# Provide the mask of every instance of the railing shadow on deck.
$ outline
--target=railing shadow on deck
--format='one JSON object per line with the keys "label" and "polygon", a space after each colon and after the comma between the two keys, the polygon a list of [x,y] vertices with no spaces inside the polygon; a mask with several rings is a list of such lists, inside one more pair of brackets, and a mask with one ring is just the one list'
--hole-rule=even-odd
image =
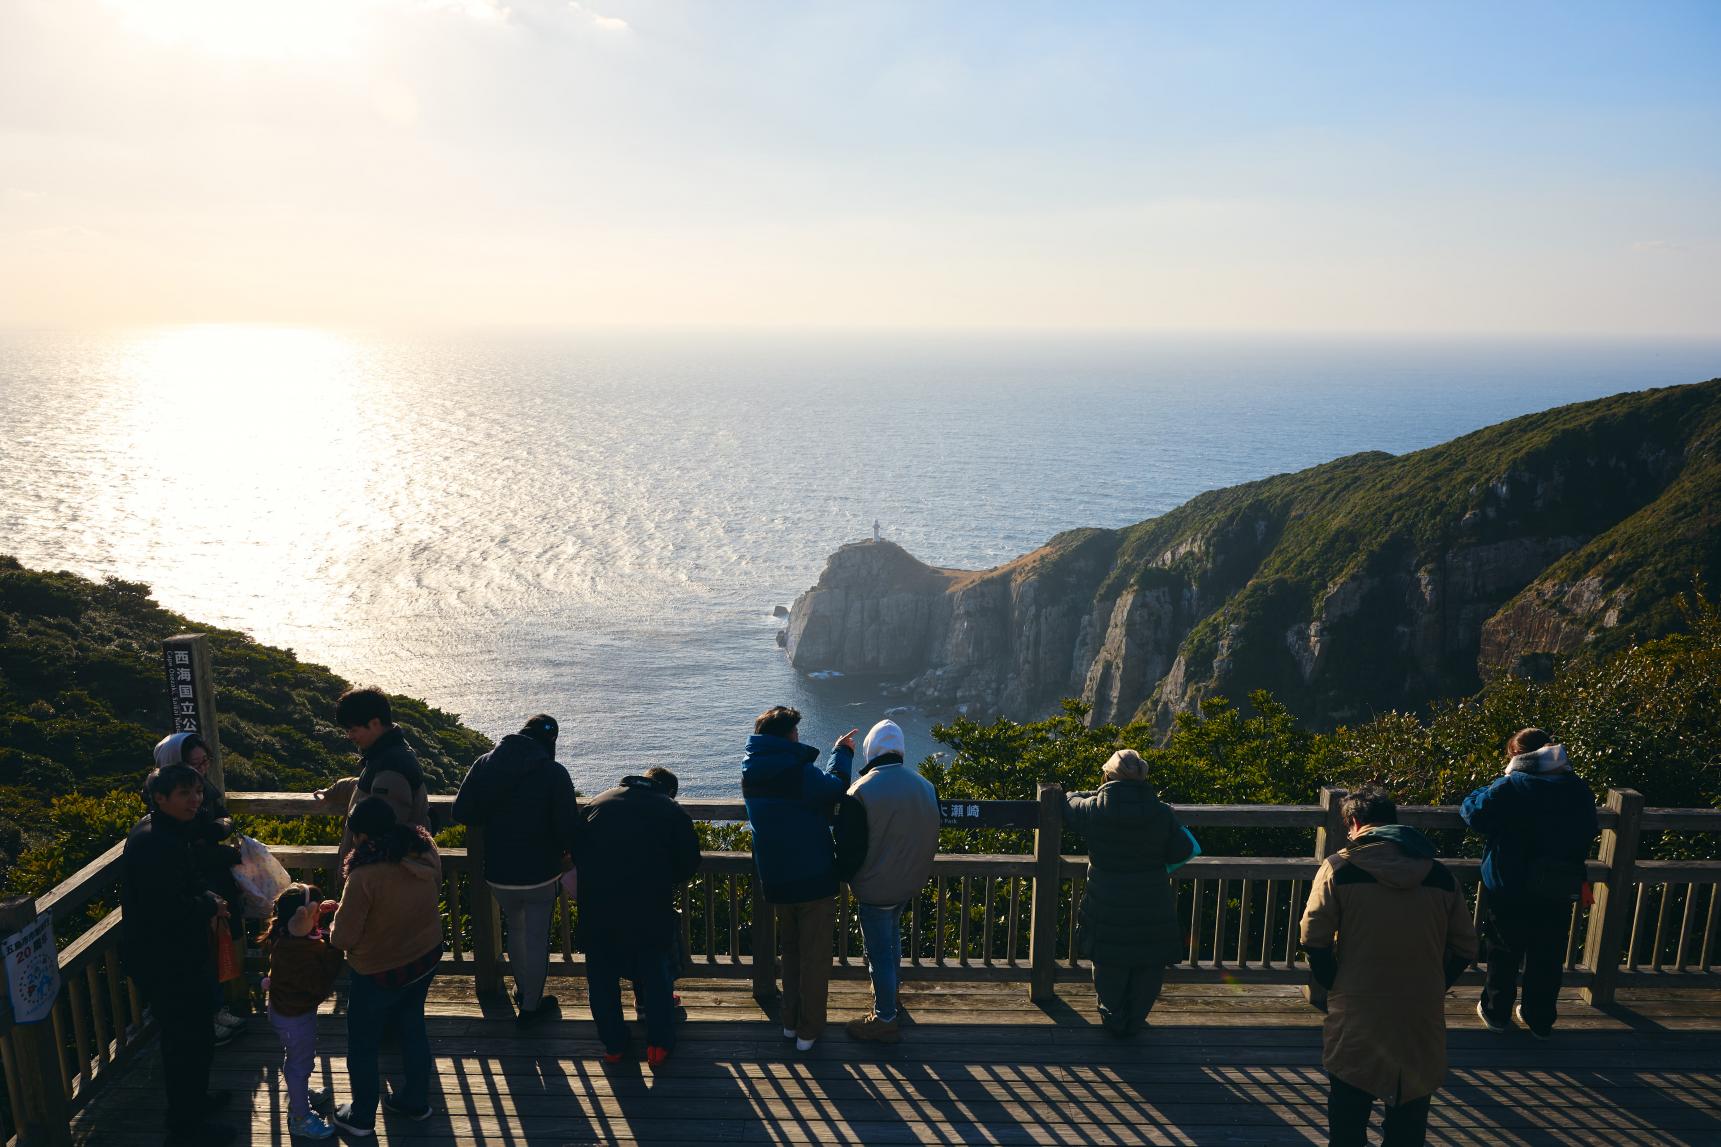
{"label": "railing shadow on deck", "polygon": [[[1010,828],[1032,834],[1032,851],[1002,855],[942,854],[904,919],[904,980],[1020,982],[1047,1009],[1063,1007],[1052,990],[1058,981],[1085,977],[1074,925],[1085,869],[1084,857],[1061,855],[1062,797],[1056,786],[1043,785],[1034,801],[965,801],[946,804],[946,828]],[[1574,907],[1567,949],[1568,983],[1583,987],[1589,1002],[1605,1007],[1621,984],[1674,981],[1702,986],[1721,983],[1714,966],[1721,901],[1721,861],[1640,860],[1637,852],[1645,832],[1721,833],[1721,810],[1645,809],[1639,793],[1611,789],[1599,814],[1603,829],[1598,855],[1588,866],[1597,893],[1593,908]],[[1337,789],[1326,789],[1318,806],[1180,806],[1179,817],[1199,834],[1203,828],[1309,831],[1314,835],[1311,855],[1291,857],[1199,857],[1177,873],[1178,908],[1187,936],[1186,962],[1172,969],[1167,981],[1301,984],[1307,976],[1297,950],[1296,924],[1320,861],[1344,842]],[[64,987],[51,1019],[60,1090],[74,1113],[149,1034],[149,1017],[117,958],[120,911],[115,908],[59,953]],[[775,995],[778,944],[747,853],[714,852],[679,898],[687,976],[749,979],[761,1000]],[[496,998],[507,969],[500,916],[482,878],[482,842],[474,836],[472,848],[444,850],[444,921],[449,944],[440,972],[471,977],[480,998]],[[36,912],[71,922],[92,903],[114,901],[122,847],[118,844],[37,901]],[[864,978],[865,966],[853,900],[844,890],[833,944],[835,978]],[[311,794],[232,792],[227,797],[232,811],[280,817],[326,813]],[[577,974],[584,966],[571,941],[577,906],[563,898],[552,920],[552,974]],[[331,846],[271,846],[290,871],[329,882],[336,850]],[[28,1111],[31,1099],[18,1071],[14,1032],[0,1037],[0,1056],[12,1112]],[[1456,807],[1401,807],[1401,821],[1428,830],[1463,830]],[[699,821],[734,822],[745,818],[740,802],[688,800],[681,803]],[[1476,859],[1447,858],[1479,917],[1483,907]],[[445,823],[451,797],[434,797],[432,814]]]}

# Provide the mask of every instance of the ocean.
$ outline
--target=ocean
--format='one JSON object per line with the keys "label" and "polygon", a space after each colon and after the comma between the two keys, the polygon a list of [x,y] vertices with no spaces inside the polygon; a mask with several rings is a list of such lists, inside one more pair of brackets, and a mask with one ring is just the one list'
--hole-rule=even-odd
{"label": "ocean", "polygon": [[[733,795],[741,746],[758,711],[782,702],[804,711],[803,739],[824,746],[895,704],[864,683],[799,677],[776,647],[774,610],[813,583],[836,546],[881,530],[928,563],[967,568],[995,566],[1074,526],[1122,526],[1166,511],[1201,492],[1369,450],[1412,451],[1519,414],[1622,391],[1698,381],[1721,374],[1721,343],[1029,335],[730,335],[692,332],[396,337],[284,327],[191,326],[113,332],[0,332],[0,549],[31,565],[149,582],[162,604],[208,623],[239,628],[356,680],[423,697],[495,737],[542,709],[564,722],[563,758],[587,792],[655,764],[676,769],[690,795]],[[915,756],[937,750],[924,714],[905,718]]]}

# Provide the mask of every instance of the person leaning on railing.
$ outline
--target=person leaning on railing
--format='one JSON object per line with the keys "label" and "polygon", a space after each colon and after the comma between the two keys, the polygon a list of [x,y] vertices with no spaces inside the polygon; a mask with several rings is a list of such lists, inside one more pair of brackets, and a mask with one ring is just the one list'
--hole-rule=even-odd
{"label": "person leaning on railing", "polygon": [[[392,703],[379,687],[366,687],[347,690],[337,700],[335,719],[350,741],[360,752],[361,770],[353,786],[350,805],[343,811],[349,816],[361,801],[373,797],[387,801],[398,823],[430,829],[428,793],[418,756],[392,718]],[[342,865],[354,845],[349,833],[343,835],[338,856]]]}
{"label": "person leaning on railing", "polygon": [[1079,912],[1078,939],[1080,953],[1091,961],[1098,1008],[1105,1030],[1114,1036],[1132,1036],[1141,1030],[1162,989],[1165,967],[1178,961],[1185,947],[1168,872],[1196,854],[1196,842],[1149,785],[1146,762],[1134,749],[1115,752],[1102,769],[1104,782],[1098,791],[1069,793],[1065,798],[1066,822],[1086,838],[1089,861],[1085,891]]}
{"label": "person leaning on railing", "polygon": [[[1460,811],[1468,826],[1488,837],[1481,874],[1487,894],[1483,927],[1488,971],[1476,1013],[1486,1027],[1499,1034],[1509,1030],[1514,1015],[1536,1039],[1549,1039],[1555,1020],[1572,907],[1582,895],[1586,881],[1585,860],[1599,829],[1593,792],[1571,769],[1564,749],[1540,728],[1525,728],[1508,740],[1504,775],[1466,796]],[[1522,1002],[1513,1007],[1520,966],[1522,970]]]}
{"label": "person leaning on railing", "polygon": [[1477,937],[1467,905],[1450,871],[1436,859],[1433,844],[1414,828],[1397,824],[1397,804],[1383,788],[1369,786],[1347,796],[1340,807],[1351,842],[1323,863],[1313,883],[1300,927],[1318,1007],[1324,992],[1323,1064],[1329,1075],[1329,1119],[1331,1147],[1362,1147],[1373,1100],[1385,1102],[1383,1147],[1412,1147],[1424,1143],[1431,1096],[1442,1083],[1446,1069],[1444,994],[1477,954]]}

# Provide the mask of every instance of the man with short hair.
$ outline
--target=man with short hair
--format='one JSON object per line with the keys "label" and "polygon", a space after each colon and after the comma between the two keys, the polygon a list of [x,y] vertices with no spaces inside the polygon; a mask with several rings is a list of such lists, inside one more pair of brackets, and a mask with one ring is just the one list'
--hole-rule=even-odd
{"label": "man with short hair", "polygon": [[580,899],[576,937],[587,958],[588,999],[608,1064],[620,1064],[630,1041],[621,1008],[620,978],[632,979],[643,1006],[647,1037],[646,1059],[651,1068],[663,1065],[676,1042],[669,960],[678,932],[674,900],[677,891],[697,870],[701,855],[690,815],[643,776],[629,776],[585,805],[576,849]]}
{"label": "man with short hair", "polygon": [[[393,722],[391,701],[379,687],[350,688],[337,699],[336,722],[360,752],[362,768],[351,794],[347,815],[363,801],[373,796],[383,798],[393,809],[398,823],[430,829],[428,793],[419,759],[400,728]],[[350,834],[344,831],[338,857],[342,862],[352,847]]]}
{"label": "man with short hair", "polygon": [[153,810],[132,829],[123,848],[121,894],[122,917],[120,947],[126,971],[139,986],[160,1031],[168,1147],[198,1147],[228,1142],[236,1135],[233,1127],[205,1120],[227,1097],[210,1095],[207,1083],[213,1056],[216,973],[211,944],[212,921],[229,917],[227,901],[208,889],[193,854],[196,819],[204,797],[203,781],[191,766],[177,763],[155,768],[145,785]]}
{"label": "man with short hair", "polygon": [[901,948],[900,922],[903,911],[931,874],[941,823],[937,794],[931,783],[906,764],[904,732],[894,721],[882,720],[869,731],[863,743],[861,772],[850,789],[839,819],[839,855],[843,850],[843,835],[858,832],[857,865],[847,880],[856,899],[874,1000],[871,1012],[846,1024],[848,1035],[857,1040],[893,1044],[900,1041],[897,994]]}
{"label": "man with short hair", "polygon": [[778,705],[759,715],[742,764],[742,791],[752,833],[756,876],[761,882],[765,900],[772,905],[783,952],[781,1020],[783,1037],[795,1040],[798,1051],[810,1051],[825,1028],[837,889],[832,827],[836,804],[848,789],[857,728],[838,741],[828,773],[814,766],[820,750],[799,742],[799,711]]}
{"label": "man with short hair", "polygon": [[1434,858],[1435,848],[1418,830],[1397,823],[1396,803],[1384,789],[1372,785],[1346,797],[1340,807],[1351,842],[1323,863],[1313,883],[1300,929],[1315,988],[1327,993],[1323,1062],[1329,1074],[1330,1143],[1335,1147],[1361,1147],[1373,1099],[1385,1102],[1384,1140],[1385,1147],[1409,1147],[1424,1143],[1430,1102],[1446,1071],[1444,995],[1467,965],[1476,958],[1478,943],[1470,912],[1452,874]]}
{"label": "man with short hair", "polygon": [[567,769],[555,760],[559,724],[548,714],[538,714],[527,720],[520,732],[504,736],[496,747],[476,760],[463,781],[452,807],[452,818],[481,832],[484,846],[484,877],[507,923],[507,949],[516,987],[517,1020],[523,1025],[548,1016],[557,1008],[557,998],[543,994],[549,959],[550,922],[565,861],[574,852],[579,819],[574,786]]}

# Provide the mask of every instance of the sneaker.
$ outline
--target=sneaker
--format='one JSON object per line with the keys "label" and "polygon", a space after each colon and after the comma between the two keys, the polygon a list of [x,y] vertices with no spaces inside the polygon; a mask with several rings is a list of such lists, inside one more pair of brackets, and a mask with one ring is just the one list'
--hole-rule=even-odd
{"label": "sneaker", "polygon": [[214,1041],[214,1047],[222,1047],[232,1042],[239,1034],[239,1029],[228,1027],[216,1023],[213,1025]]}
{"label": "sneaker", "polygon": [[662,1066],[670,1056],[670,1049],[649,1044],[646,1050],[647,1056],[647,1062],[650,1067],[655,1068]]}
{"label": "sneaker", "polygon": [[216,1025],[236,1029],[243,1028],[248,1022],[247,1018],[235,1014],[228,1007],[224,1006],[215,1013]]}
{"label": "sneaker", "polygon": [[618,1065],[622,1063],[624,1058],[623,1053],[618,1052],[614,1053],[605,1052],[602,1056],[602,1062],[607,1065]]}
{"label": "sneaker", "polygon": [[797,1035],[796,1030],[791,1027],[783,1027],[781,1030],[782,1037],[786,1040],[796,1039]]}
{"label": "sneaker", "polygon": [[335,1136],[335,1128],[314,1113],[308,1113],[302,1117],[290,1117],[288,1126],[290,1134],[296,1137],[317,1140],[327,1139]]}
{"label": "sneaker", "polygon": [[803,1053],[812,1050],[816,1043],[816,1039],[809,1039],[797,1038],[795,1042],[796,1050]]}
{"label": "sneaker", "polygon": [[848,1022],[845,1026],[850,1038],[858,1041],[891,1044],[899,1043],[901,1038],[898,1019],[893,1018],[887,1021],[881,1019],[874,1012]]}
{"label": "sneaker", "polygon": [[307,1088],[307,1097],[308,1103],[311,1107],[319,1110],[328,1105],[332,1098],[332,1091],[328,1089],[312,1088]]}
{"label": "sneaker", "polygon": [[375,1133],[374,1126],[361,1125],[355,1122],[350,1103],[337,1106],[330,1116],[329,1121],[337,1130],[351,1136],[361,1138],[374,1138]]}
{"label": "sneaker", "polygon": [[425,1121],[437,1112],[435,1106],[428,1102],[420,1109],[410,1109],[402,1105],[393,1091],[386,1091],[381,1101],[381,1106],[386,1113],[417,1122]]}
{"label": "sneaker", "polygon": [[542,997],[538,1005],[529,1011],[521,1009],[518,1013],[516,1019],[518,1025],[525,1026],[553,1016],[559,1013],[559,1003],[557,997],[547,995]]}
{"label": "sneaker", "polygon": [[1551,1027],[1539,1028],[1530,1024],[1522,1014],[1522,1006],[1520,1002],[1514,1008],[1514,1015],[1518,1023],[1522,1025],[1536,1040],[1545,1041],[1551,1039]]}
{"label": "sneaker", "polygon": [[1475,1010],[1478,1017],[1486,1028],[1490,1031],[1497,1034],[1506,1034],[1510,1029],[1510,1025],[1494,1020],[1484,1009],[1482,1002],[1479,999]]}

